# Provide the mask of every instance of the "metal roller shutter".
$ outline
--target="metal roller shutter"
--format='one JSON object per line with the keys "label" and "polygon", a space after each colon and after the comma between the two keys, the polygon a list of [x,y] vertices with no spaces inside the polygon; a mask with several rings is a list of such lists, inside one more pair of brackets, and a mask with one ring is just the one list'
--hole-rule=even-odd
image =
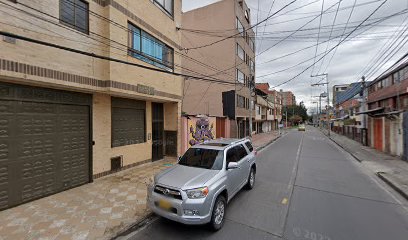
{"label": "metal roller shutter", "polygon": [[0,83],[0,209],[4,209],[90,182],[90,113],[91,95],[24,86]]}

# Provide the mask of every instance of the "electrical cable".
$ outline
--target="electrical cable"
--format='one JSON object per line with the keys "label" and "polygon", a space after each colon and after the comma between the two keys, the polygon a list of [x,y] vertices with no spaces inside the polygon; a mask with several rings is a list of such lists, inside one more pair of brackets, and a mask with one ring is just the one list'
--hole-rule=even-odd
{"label": "electrical cable", "polygon": [[[381,8],[388,0],[384,0],[374,11],[370,13],[370,15],[363,20],[359,25],[344,38],[327,52],[325,55],[329,54],[332,51],[346,40],[353,32],[357,31],[360,26],[364,23]],[[305,72],[313,66],[311,65],[310,65],[298,74],[291,78],[271,88],[275,88],[283,85],[288,83],[292,81]],[[320,62],[319,61],[324,58],[322,57],[316,62]]]}

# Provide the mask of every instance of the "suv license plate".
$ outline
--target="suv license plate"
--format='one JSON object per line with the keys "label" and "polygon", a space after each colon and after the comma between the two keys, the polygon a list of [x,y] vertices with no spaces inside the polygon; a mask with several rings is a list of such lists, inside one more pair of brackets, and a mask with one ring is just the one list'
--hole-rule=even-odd
{"label": "suv license plate", "polygon": [[169,202],[165,200],[159,200],[158,205],[159,207],[163,209],[168,211],[172,207],[170,202]]}

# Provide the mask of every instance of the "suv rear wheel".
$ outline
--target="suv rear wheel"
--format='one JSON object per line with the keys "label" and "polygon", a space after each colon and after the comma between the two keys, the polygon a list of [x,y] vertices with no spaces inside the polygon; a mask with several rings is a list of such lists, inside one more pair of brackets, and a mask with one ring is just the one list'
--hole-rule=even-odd
{"label": "suv rear wheel", "polygon": [[254,168],[252,166],[250,173],[248,177],[248,180],[246,185],[246,189],[250,190],[253,189],[255,182],[255,174],[256,176]]}
{"label": "suv rear wheel", "polygon": [[211,219],[210,226],[213,231],[217,231],[221,229],[223,225],[225,220],[226,205],[226,200],[224,196],[220,195],[221,196],[218,196],[216,200],[213,208],[212,215]]}

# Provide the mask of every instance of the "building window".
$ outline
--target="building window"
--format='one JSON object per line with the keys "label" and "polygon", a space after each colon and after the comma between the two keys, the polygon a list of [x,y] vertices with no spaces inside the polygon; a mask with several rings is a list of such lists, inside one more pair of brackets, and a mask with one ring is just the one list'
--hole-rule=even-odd
{"label": "building window", "polygon": [[245,108],[245,98],[243,96],[237,95],[237,107],[244,108]]}
{"label": "building window", "polygon": [[245,54],[245,53],[242,47],[237,43],[237,54],[241,60],[244,60]]}
{"label": "building window", "polygon": [[129,33],[129,49],[128,54],[131,56],[148,63],[165,70],[169,71],[173,71],[174,67],[174,50],[163,43],[146,32],[135,26],[130,23],[129,22],[128,26],[130,30]]}
{"label": "building window", "polygon": [[389,103],[388,105],[388,100],[387,99],[385,100],[380,101],[380,107],[388,107]]}
{"label": "building window", "polygon": [[245,76],[244,73],[242,73],[238,68],[237,70],[237,81],[241,83],[244,83]]}
{"label": "building window", "polygon": [[402,81],[406,80],[407,78],[408,80],[408,66],[406,66],[402,71],[401,69],[402,73],[403,74],[399,74],[402,75]]}
{"label": "building window", "polygon": [[154,0],[155,4],[156,3],[164,10],[170,15],[173,16],[174,10],[173,5],[174,7],[173,0]]}
{"label": "building window", "polygon": [[395,72],[393,75],[394,84],[395,83],[396,83],[400,81],[400,77],[399,72]]}
{"label": "building window", "polygon": [[245,34],[243,25],[242,24],[238,18],[237,16],[236,21],[236,25],[238,26],[236,26],[238,30],[239,31],[241,36],[244,37]]}
{"label": "building window", "polygon": [[117,147],[121,146],[137,144],[141,143],[146,142],[146,126],[145,122],[146,108],[146,104],[144,101],[140,101],[128,99],[116,98],[112,97],[112,110],[111,114],[112,118],[112,134],[111,143],[112,147]]}
{"label": "building window", "polygon": [[89,30],[89,7],[88,3],[82,0],[60,0],[60,21],[65,24],[75,29],[84,33],[88,34]]}

